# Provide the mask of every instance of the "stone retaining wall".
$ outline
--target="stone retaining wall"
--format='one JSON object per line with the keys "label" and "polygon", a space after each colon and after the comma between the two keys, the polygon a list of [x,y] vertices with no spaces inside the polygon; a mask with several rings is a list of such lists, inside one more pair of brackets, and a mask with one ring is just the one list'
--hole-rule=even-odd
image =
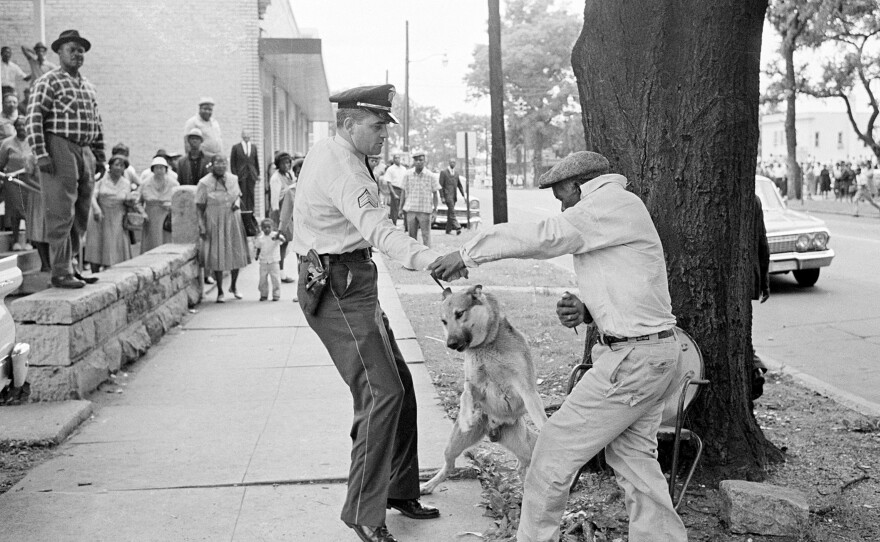
{"label": "stone retaining wall", "polygon": [[29,376],[32,401],[53,401],[84,397],[121,367],[139,358],[173,326],[179,323],[188,308],[201,301],[202,285],[196,244],[166,244],[98,273],[99,282],[77,290],[49,289],[14,301],[8,305],[16,323],[18,341],[30,343],[31,349]]}

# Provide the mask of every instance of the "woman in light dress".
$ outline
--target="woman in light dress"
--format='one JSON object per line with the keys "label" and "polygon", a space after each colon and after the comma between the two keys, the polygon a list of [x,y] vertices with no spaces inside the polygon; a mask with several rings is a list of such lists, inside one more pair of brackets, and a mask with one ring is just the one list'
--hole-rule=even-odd
{"label": "woman in light dress", "polygon": [[195,201],[199,216],[199,230],[203,241],[205,271],[213,274],[218,290],[217,303],[225,302],[222,282],[224,271],[229,271],[231,279],[229,291],[237,300],[242,298],[237,289],[237,280],[240,268],[245,267],[251,260],[240,211],[240,190],[237,177],[227,172],[228,162],[225,156],[219,154],[212,159],[211,172],[198,182]]}
{"label": "woman in light dress", "polygon": [[88,225],[84,259],[89,262],[93,273],[105,268],[132,258],[131,244],[128,232],[123,226],[124,216],[130,206],[136,203],[137,197],[124,173],[129,164],[126,156],[114,155],[109,162],[107,175],[95,183],[91,205],[93,213]]}
{"label": "woman in light dress", "polygon": [[139,202],[144,205],[147,218],[145,225],[141,247],[141,254],[160,245],[171,242],[171,232],[165,230],[164,225],[166,218],[171,213],[171,199],[175,188],[179,186],[179,182],[168,174],[169,167],[167,161],[162,156],[155,156],[151,162],[150,173],[145,178],[139,189]]}

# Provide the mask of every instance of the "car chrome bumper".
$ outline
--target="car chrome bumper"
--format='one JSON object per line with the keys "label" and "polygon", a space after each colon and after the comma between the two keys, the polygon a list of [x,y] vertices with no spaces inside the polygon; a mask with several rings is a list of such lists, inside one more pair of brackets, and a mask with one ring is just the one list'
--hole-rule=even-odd
{"label": "car chrome bumper", "polygon": [[771,254],[770,258],[769,273],[779,273],[804,269],[811,269],[829,266],[835,255],[834,251],[830,249],[829,250],[813,252],[791,252]]}
{"label": "car chrome bumper", "polygon": [[8,356],[0,360],[0,382],[6,382],[7,378],[15,388],[19,388],[26,382],[29,364],[30,347],[28,343],[17,343]]}

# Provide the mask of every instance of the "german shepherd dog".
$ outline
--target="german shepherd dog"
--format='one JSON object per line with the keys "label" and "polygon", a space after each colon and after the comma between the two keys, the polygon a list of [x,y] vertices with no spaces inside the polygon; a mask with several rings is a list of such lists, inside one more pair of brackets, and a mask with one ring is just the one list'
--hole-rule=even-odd
{"label": "german shepherd dog", "polygon": [[453,294],[448,287],[443,293],[442,320],[446,334],[447,347],[464,353],[464,385],[460,400],[460,410],[445,450],[445,464],[430,480],[421,486],[421,494],[430,494],[450,473],[458,456],[487,434],[492,442],[498,442],[513,453],[518,459],[520,477],[525,475],[537,437],[536,433],[527,428],[523,416],[527,413],[540,431],[547,419],[542,400],[536,388],[536,373],[525,337],[513,327],[501,313],[496,299],[490,294],[483,293],[482,286],[476,286]]}

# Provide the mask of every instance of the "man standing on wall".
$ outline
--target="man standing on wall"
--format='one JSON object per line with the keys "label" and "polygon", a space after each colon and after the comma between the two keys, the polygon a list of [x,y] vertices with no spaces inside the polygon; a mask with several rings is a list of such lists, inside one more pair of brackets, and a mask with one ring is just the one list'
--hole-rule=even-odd
{"label": "man standing on wall", "polygon": [[212,118],[214,106],[214,100],[209,97],[202,97],[199,102],[199,113],[186,121],[183,132],[184,134],[185,152],[190,150],[188,136],[194,127],[201,130],[203,140],[201,149],[207,154],[216,155],[223,153],[223,145],[220,126],[217,120]]}
{"label": "man standing on wall", "polygon": [[59,55],[61,67],[44,75],[37,80],[28,106],[27,125],[27,137],[41,172],[41,195],[45,213],[44,226],[50,252],[52,286],[60,288],[82,288],[85,284],[97,281],[96,277],[84,278],[73,266],[74,255],[79,253],[82,237],[87,230],[95,173],[102,175],[106,172],[102,121],[97,108],[96,89],[79,72],[84,60],[84,53],[90,50],[91,44],[75,30],[64,30],[52,44],[52,50]]}

